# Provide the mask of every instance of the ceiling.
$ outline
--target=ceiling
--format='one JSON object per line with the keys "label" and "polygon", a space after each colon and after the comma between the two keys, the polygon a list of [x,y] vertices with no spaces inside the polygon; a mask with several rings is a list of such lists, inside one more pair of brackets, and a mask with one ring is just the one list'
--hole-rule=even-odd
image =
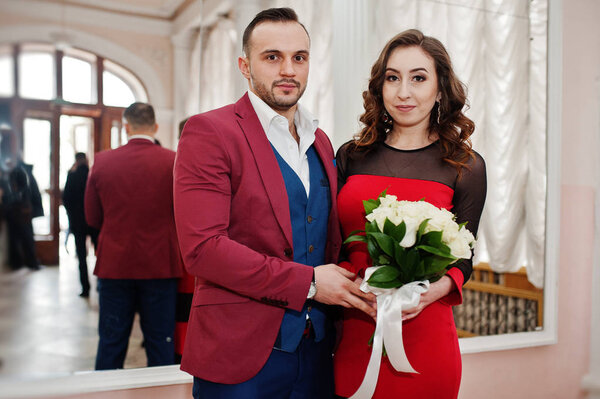
{"label": "ceiling", "polygon": [[197,0],[105,0],[101,1],[95,0],[45,0],[50,2],[82,7],[92,9],[125,14],[164,19],[173,19],[178,15],[190,4]]}

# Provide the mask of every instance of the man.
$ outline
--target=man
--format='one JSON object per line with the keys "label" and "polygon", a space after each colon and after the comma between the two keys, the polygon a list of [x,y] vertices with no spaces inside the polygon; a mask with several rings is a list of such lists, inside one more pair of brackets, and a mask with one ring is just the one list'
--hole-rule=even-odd
{"label": "man", "polygon": [[96,362],[96,370],[122,368],[125,357],[134,316],[137,310],[140,314],[140,320],[149,366],[172,364],[174,359],[173,335],[175,322],[175,304],[177,280],[183,273],[173,217],[172,174],[175,153],[155,144],[154,137],[158,128],[152,106],[142,103],[134,103],[124,111],[125,127],[129,139],[128,144],[117,149],[96,154],[85,192],[85,217],[89,225],[100,230],[96,266],[94,272],[98,277],[99,307],[99,341]]}
{"label": "man", "polygon": [[87,244],[86,246],[87,237],[90,236],[95,246],[97,246],[97,238],[98,232],[88,226],[85,220],[84,205],[84,197],[89,169],[87,157],[85,153],[79,152],[75,154],[75,162],[68,174],[62,196],[63,204],[67,213],[69,224],[69,230],[73,235],[75,239],[76,253],[78,259],[80,280],[82,288],[80,296],[84,298],[89,297],[90,284],[89,281],[87,263]]}
{"label": "man", "polygon": [[337,189],[333,150],[327,137],[307,110],[296,104],[306,88],[309,65],[309,36],[292,9],[283,8],[261,11],[246,28],[243,38],[244,56],[238,59],[240,71],[248,81],[250,91],[234,104],[189,118],[180,141],[175,168],[175,216],[184,262],[189,273],[197,277],[181,369],[194,375],[194,398],[312,398],[329,398],[333,396],[331,354],[334,335],[326,304],[335,304],[357,307],[374,316],[373,297],[361,292],[350,273],[335,265],[341,242],[335,200]]}

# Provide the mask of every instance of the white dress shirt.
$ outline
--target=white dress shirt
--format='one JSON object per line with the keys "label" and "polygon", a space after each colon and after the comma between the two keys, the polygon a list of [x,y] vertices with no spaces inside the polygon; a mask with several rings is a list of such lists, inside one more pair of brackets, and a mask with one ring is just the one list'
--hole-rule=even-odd
{"label": "white dress shirt", "polygon": [[279,114],[270,107],[253,92],[248,91],[249,98],[269,141],[285,161],[299,177],[305,189],[308,197],[310,190],[310,180],[308,159],[306,153],[310,146],[314,143],[316,130],[318,126],[318,120],[304,107],[298,104],[294,117],[294,121],[297,133],[300,139],[298,144],[290,132],[287,118]]}

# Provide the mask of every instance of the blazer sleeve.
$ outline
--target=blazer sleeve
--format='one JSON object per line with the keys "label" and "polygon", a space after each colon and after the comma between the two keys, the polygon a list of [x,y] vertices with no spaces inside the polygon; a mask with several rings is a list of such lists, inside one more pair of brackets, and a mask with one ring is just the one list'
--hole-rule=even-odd
{"label": "blazer sleeve", "polygon": [[[232,166],[235,156],[229,151],[231,138],[229,134],[226,139],[210,118],[204,115],[199,115],[190,119],[184,129],[178,148],[174,171],[174,213],[181,252],[188,272],[208,282],[247,297],[266,303],[301,311],[304,304],[312,276],[312,267],[266,255],[229,237],[230,213],[233,193],[231,180]],[[237,190],[258,189],[246,187]]]}
{"label": "blazer sleeve", "polygon": [[97,190],[97,177],[98,153],[96,156],[96,162],[92,168],[86,184],[84,199],[84,204],[85,218],[88,225],[97,229],[101,229],[103,218],[103,210],[99,194]]}

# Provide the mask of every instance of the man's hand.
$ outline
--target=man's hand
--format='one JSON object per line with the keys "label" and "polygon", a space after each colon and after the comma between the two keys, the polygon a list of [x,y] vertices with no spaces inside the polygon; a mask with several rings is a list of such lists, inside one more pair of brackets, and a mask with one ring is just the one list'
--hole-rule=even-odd
{"label": "man's hand", "polygon": [[328,264],[315,267],[314,271],[317,290],[314,300],[325,304],[334,305],[340,305],[349,308],[354,307],[370,315],[371,317],[376,318],[376,297],[371,293],[365,293],[360,290],[359,285],[353,281],[355,275],[345,269],[334,264]]}

